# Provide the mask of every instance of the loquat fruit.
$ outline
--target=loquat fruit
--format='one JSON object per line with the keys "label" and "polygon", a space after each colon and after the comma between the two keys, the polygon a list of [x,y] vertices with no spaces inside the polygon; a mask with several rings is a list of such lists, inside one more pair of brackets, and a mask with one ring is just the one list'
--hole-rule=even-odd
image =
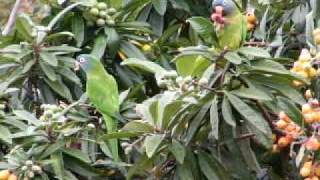
{"label": "loquat fruit", "polygon": [[314,137],[310,137],[312,138],[309,138],[305,145],[306,145],[306,149],[310,150],[311,151],[317,151],[319,149],[320,145],[319,140]]}
{"label": "loquat fruit", "polygon": [[279,113],[279,117],[282,121],[283,120],[287,122],[291,122],[291,120],[288,116],[284,111],[280,111]]}
{"label": "loquat fruit", "polygon": [[0,172],[0,180],[7,180],[10,175],[10,171],[8,170],[3,170],[1,171]]}
{"label": "loquat fruit", "polygon": [[18,180],[18,178],[15,174],[11,174],[8,178],[7,180]]}
{"label": "loquat fruit", "polygon": [[310,53],[308,49],[302,49],[302,50],[299,57],[299,61],[306,62],[310,61],[311,59],[312,58]]}
{"label": "loquat fruit", "polygon": [[275,154],[280,152],[280,150],[277,144],[273,144],[272,149],[272,154]]}
{"label": "loquat fruit", "polygon": [[246,18],[247,16],[247,22],[250,24],[255,24],[257,19],[256,18],[255,14],[251,13],[247,13]]}
{"label": "loquat fruit", "polygon": [[284,120],[280,119],[280,120],[276,122],[276,126],[280,129],[283,129],[287,127],[288,125],[288,123]]}
{"label": "loquat fruit", "polygon": [[310,68],[308,71],[308,76],[309,78],[313,78],[314,77],[318,75],[316,74],[318,74],[316,69],[314,68]]}
{"label": "loquat fruit", "polygon": [[310,113],[314,110],[313,109],[309,103],[305,103],[307,104],[303,104],[302,107],[302,113],[307,114],[305,113]]}
{"label": "loquat fruit", "polygon": [[304,119],[305,122],[309,124],[314,122],[315,117],[314,114],[314,113],[308,113],[303,115]]}
{"label": "loquat fruit", "polygon": [[312,92],[309,88],[307,91],[306,89],[305,96],[306,99],[311,99],[313,97]]}
{"label": "loquat fruit", "polygon": [[286,137],[280,137],[278,141],[278,145],[280,148],[284,148],[288,146],[290,144],[290,140]]}
{"label": "loquat fruit", "polygon": [[302,167],[300,170],[300,175],[303,177],[308,177],[311,173],[311,168],[307,167]]}
{"label": "loquat fruit", "polygon": [[253,31],[254,27],[255,29],[255,24],[249,23],[247,23],[247,29],[249,32]]}

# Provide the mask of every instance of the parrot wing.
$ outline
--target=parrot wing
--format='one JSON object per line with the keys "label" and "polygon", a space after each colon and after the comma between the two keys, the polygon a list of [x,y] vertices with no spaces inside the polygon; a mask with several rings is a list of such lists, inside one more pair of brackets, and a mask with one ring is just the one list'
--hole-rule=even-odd
{"label": "parrot wing", "polygon": [[[88,97],[97,109],[103,116],[108,133],[117,131],[117,121],[115,117],[119,110],[119,97],[117,84],[114,78],[105,71],[101,65],[100,70],[94,70],[87,73],[87,93]],[[119,160],[118,149],[118,143],[117,139],[110,139],[109,143],[114,160],[117,161]]]}

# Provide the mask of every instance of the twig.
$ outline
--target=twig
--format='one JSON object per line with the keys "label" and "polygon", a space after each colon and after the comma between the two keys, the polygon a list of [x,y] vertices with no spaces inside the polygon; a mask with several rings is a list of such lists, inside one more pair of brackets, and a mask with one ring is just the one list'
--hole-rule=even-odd
{"label": "twig", "polygon": [[253,137],[257,134],[251,133],[247,133],[249,134],[244,134],[240,136],[235,138],[235,140],[239,141],[242,140]]}
{"label": "twig", "polygon": [[8,20],[8,21],[3,31],[2,32],[2,36],[7,36],[11,31],[16,21],[17,14],[21,4],[21,0],[16,0],[16,1],[13,8]]}
{"label": "twig", "polygon": [[254,46],[263,47],[268,46],[268,43],[264,42],[245,42],[244,45],[250,46]]}

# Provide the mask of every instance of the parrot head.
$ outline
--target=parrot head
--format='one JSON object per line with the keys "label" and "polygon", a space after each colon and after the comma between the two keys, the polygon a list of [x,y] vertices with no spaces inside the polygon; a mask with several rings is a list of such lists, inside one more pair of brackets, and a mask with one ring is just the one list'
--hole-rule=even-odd
{"label": "parrot head", "polygon": [[219,25],[223,27],[227,20],[226,17],[227,17],[233,13],[234,13],[237,7],[233,1],[231,0],[214,0],[212,4],[212,9],[211,20],[218,24]]}
{"label": "parrot head", "polygon": [[93,68],[94,64],[99,63],[97,57],[96,59],[93,55],[87,54],[83,54],[79,55],[76,59],[75,66],[75,70],[79,70],[80,68],[86,72],[87,72],[91,69]]}

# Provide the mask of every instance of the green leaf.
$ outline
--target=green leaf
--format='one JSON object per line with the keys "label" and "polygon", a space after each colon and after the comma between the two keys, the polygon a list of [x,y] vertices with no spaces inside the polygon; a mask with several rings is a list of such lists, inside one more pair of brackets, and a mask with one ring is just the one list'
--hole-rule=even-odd
{"label": "green leaf", "polygon": [[216,96],[212,102],[210,109],[210,118],[211,128],[211,132],[214,138],[217,140],[219,139],[219,122],[218,105],[218,100]]}
{"label": "green leaf", "polygon": [[290,74],[290,72],[282,65],[281,64],[271,60],[262,59],[264,60],[252,61],[251,63],[251,67],[253,70],[266,72],[270,73],[281,74]]}
{"label": "green leaf", "polygon": [[233,106],[238,112],[240,114],[247,120],[249,124],[256,128],[265,134],[269,134],[271,131],[269,126],[265,119],[258,113],[254,110],[248,105],[240,99],[237,97],[229,93],[226,93],[227,96],[229,100]]}
{"label": "green leaf", "polygon": [[58,141],[58,142],[51,144],[48,145],[45,151],[41,153],[40,159],[42,159],[46,158],[52,154],[56,152],[65,146],[65,143],[62,141]]}
{"label": "green leaf", "polygon": [[154,135],[148,136],[145,138],[144,145],[146,152],[147,156],[150,158],[155,154],[160,146],[160,145],[164,139],[164,135],[160,135],[156,134]]}
{"label": "green leaf", "polygon": [[61,152],[57,152],[53,154],[51,154],[51,159],[50,157],[51,163],[51,164],[55,173],[56,177],[60,180],[62,180],[64,176],[64,165],[62,157],[62,153]]}
{"label": "green leaf", "polygon": [[273,99],[261,89],[258,89],[252,86],[251,86],[248,88],[241,87],[240,89],[231,91],[229,92],[231,93],[238,96],[245,98],[253,99],[257,100],[270,101]]}
{"label": "green leaf", "polygon": [[224,58],[228,60],[230,62],[234,64],[241,64],[242,60],[242,59],[237,53],[233,52],[227,52],[224,56]]}
{"label": "green leaf", "polygon": [[242,54],[246,55],[247,56],[259,57],[264,58],[271,58],[271,56],[268,51],[265,50],[261,48],[253,47],[241,47],[238,51]]}
{"label": "green leaf", "polygon": [[116,54],[120,46],[119,47],[120,43],[120,37],[115,28],[111,28],[105,27],[105,33],[107,36],[107,46],[109,49],[109,51],[108,51],[111,57],[114,57]]}
{"label": "green leaf", "polygon": [[108,140],[113,139],[117,139],[130,138],[139,136],[143,134],[143,132],[139,132],[135,131],[135,132],[124,131],[120,131],[118,132],[111,132],[100,137],[99,139]]}
{"label": "green leaf", "polygon": [[34,115],[27,111],[23,110],[14,110],[13,113],[19,118],[23,120],[27,120],[30,123],[37,126],[41,125],[41,121],[38,120]]}
{"label": "green leaf", "polygon": [[211,156],[208,154],[204,152],[200,151],[198,154],[198,160],[199,166],[202,172],[207,178],[208,179],[212,180],[215,179],[219,180],[220,179],[231,179],[231,177],[229,175],[229,174],[225,168],[222,163],[220,163],[218,159],[217,159],[211,155]]}
{"label": "green leaf", "polygon": [[8,128],[8,127],[0,125],[0,140],[6,143],[11,144],[12,144],[11,133]]}
{"label": "green leaf", "polygon": [[33,23],[30,17],[25,14],[20,14],[16,20],[16,29],[18,32],[18,33],[22,35],[24,39],[30,42],[33,40],[32,36],[32,32],[34,24]]}
{"label": "green leaf", "polygon": [[170,150],[175,157],[177,161],[181,164],[185,163],[184,162],[184,161],[186,154],[186,150],[184,146],[178,141],[174,139],[173,138],[172,143],[169,147]]}
{"label": "green leaf", "polygon": [[121,130],[123,131],[134,132],[151,133],[155,130],[154,129],[153,126],[143,121],[139,120],[134,120],[136,121],[131,121],[126,124],[125,125]]}
{"label": "green leaf", "polygon": [[121,65],[126,65],[131,67],[135,67],[148,72],[156,74],[165,72],[166,70],[159,65],[151,61],[137,59],[135,58],[129,58],[122,62]]}
{"label": "green leaf", "polygon": [[202,75],[211,64],[211,61],[210,61],[206,58],[202,56],[194,55],[182,55],[175,57],[173,61],[175,61],[177,68],[178,74],[185,77],[186,76],[201,77]]}
{"label": "green leaf", "polygon": [[302,125],[303,123],[303,117],[301,113],[300,109],[298,109],[296,105],[293,102],[288,99],[279,96],[278,98],[277,96],[278,103],[277,101],[278,107],[278,112],[282,111],[286,112],[286,113],[293,121],[299,125]]}
{"label": "green leaf", "polygon": [[94,42],[94,46],[91,52],[91,54],[95,56],[99,59],[101,59],[103,56],[107,46],[107,37],[103,34],[100,35],[96,38]]}
{"label": "green leaf", "polygon": [[164,15],[166,11],[167,7],[167,0],[151,0],[151,1],[153,5],[153,6],[160,15]]}
{"label": "green leaf", "polygon": [[41,51],[40,54],[40,58],[47,63],[52,66],[57,67],[58,65],[58,61],[56,56],[52,53],[47,52],[43,51]]}
{"label": "green leaf", "polygon": [[67,86],[63,83],[60,76],[58,76],[56,81],[52,81],[48,79],[44,79],[45,82],[57,93],[61,96],[67,99],[67,100],[72,101],[72,96],[70,91]]}
{"label": "green leaf", "polygon": [[85,29],[84,19],[82,18],[81,14],[78,13],[76,14],[72,17],[72,31],[74,35],[77,42],[77,47],[81,47],[84,41]]}
{"label": "green leaf", "polygon": [[91,161],[87,154],[81,151],[82,150],[68,148],[64,148],[63,151],[63,153],[67,154],[82,161],[86,163],[90,163]]}
{"label": "green leaf", "polygon": [[236,121],[233,116],[232,109],[227,97],[228,96],[224,96],[223,102],[222,105],[222,115],[226,123],[233,127],[234,129],[236,126]]}
{"label": "green leaf", "polygon": [[39,63],[42,70],[48,78],[52,81],[56,81],[57,79],[56,74],[53,68],[46,63],[47,62],[43,62],[39,61],[41,62]]}
{"label": "green leaf", "polygon": [[213,31],[214,33],[214,28],[213,24],[209,21],[209,19],[202,17],[192,17],[187,20],[187,22],[189,22],[191,26],[197,34],[198,34],[206,40],[211,38]]}

